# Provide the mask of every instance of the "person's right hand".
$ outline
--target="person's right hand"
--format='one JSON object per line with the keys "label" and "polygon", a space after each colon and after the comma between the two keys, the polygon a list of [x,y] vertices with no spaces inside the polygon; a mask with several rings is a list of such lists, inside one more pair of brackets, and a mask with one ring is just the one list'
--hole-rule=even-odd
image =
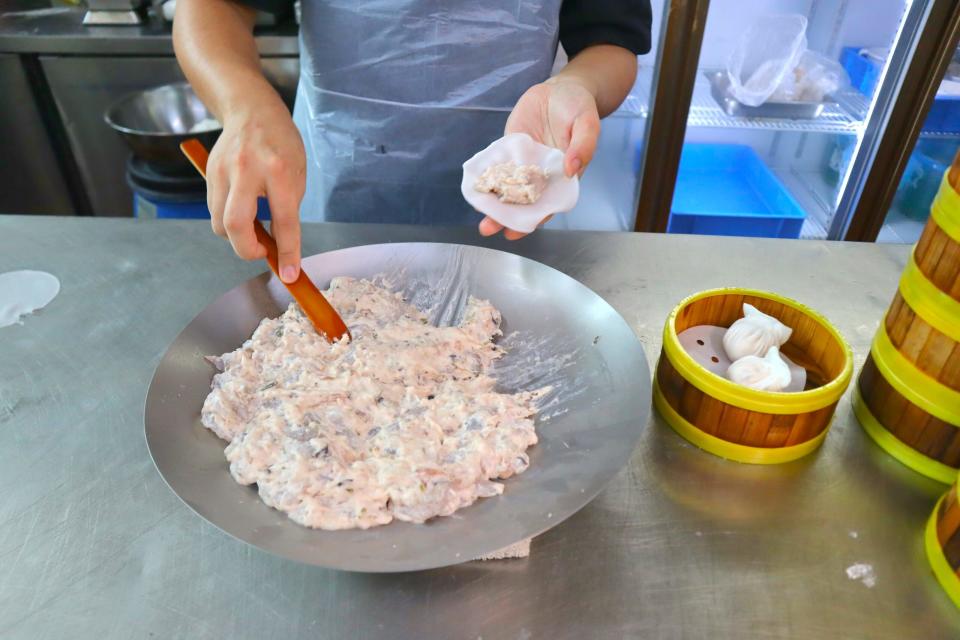
{"label": "person's right hand", "polygon": [[266,195],[270,206],[271,222],[270,230],[278,245],[280,275],[283,282],[292,283],[300,274],[300,238],[299,207],[305,190],[306,160],[303,142],[287,108],[277,96],[270,96],[266,99],[249,104],[223,116],[223,130],[209,157],[207,171],[207,202],[214,232],[219,236],[228,238],[237,256],[249,260],[266,258],[266,248],[257,241],[253,225],[257,211],[257,197]]}

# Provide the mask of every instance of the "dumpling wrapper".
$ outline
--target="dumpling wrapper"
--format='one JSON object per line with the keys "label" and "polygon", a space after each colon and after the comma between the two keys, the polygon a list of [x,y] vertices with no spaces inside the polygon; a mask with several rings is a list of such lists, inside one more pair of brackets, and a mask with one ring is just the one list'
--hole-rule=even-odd
{"label": "dumpling wrapper", "polygon": [[[726,373],[732,362],[727,355],[722,343],[723,337],[727,330],[723,327],[706,325],[700,325],[689,328],[678,334],[679,342],[686,352],[700,365],[715,374],[726,379]],[[780,357],[789,367],[791,374],[791,382],[782,392],[798,392],[806,389],[807,373],[803,367],[795,363],[786,356],[780,352]]]}
{"label": "dumpling wrapper", "polygon": [[[567,178],[564,174],[564,152],[536,142],[529,135],[522,133],[513,133],[498,139],[464,163],[461,190],[466,201],[478,211],[510,229],[525,233],[533,232],[543,219],[550,215],[570,211],[577,203],[579,196],[579,181],[577,177]],[[537,165],[547,173],[548,179],[546,187],[537,201],[531,204],[514,204],[501,202],[496,194],[476,191],[474,187],[477,180],[488,167],[511,161],[519,165]]]}

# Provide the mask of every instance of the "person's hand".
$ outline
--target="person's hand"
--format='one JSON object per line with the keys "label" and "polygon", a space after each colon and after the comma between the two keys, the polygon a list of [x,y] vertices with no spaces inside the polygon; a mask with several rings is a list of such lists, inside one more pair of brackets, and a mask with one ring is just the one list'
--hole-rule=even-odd
{"label": "person's hand", "polygon": [[[600,131],[600,119],[594,95],[577,80],[555,77],[543,83],[535,85],[525,92],[515,106],[506,123],[505,134],[521,132],[530,135],[535,141],[565,151],[564,168],[567,177],[581,176],[594,155]],[[490,217],[485,217],[478,226],[481,235],[490,236],[504,229],[504,236],[510,240],[519,239],[527,234],[505,228]]]}
{"label": "person's hand", "polygon": [[285,105],[276,96],[268,96],[263,100],[245,105],[236,111],[224,115],[223,132],[211,152],[208,163],[207,201],[213,229],[217,235],[228,238],[237,256],[249,260],[266,258],[266,248],[257,241],[253,224],[256,216],[258,196],[266,195],[270,206],[271,218],[270,230],[277,243],[281,280],[292,283],[300,274],[300,237],[299,206],[305,190],[306,157],[302,140]]}

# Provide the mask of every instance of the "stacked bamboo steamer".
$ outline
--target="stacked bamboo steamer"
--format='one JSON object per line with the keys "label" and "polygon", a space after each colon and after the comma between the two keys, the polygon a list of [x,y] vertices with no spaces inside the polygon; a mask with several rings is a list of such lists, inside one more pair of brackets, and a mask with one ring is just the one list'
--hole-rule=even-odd
{"label": "stacked bamboo steamer", "polygon": [[938,502],[927,524],[924,539],[924,544],[928,560],[935,576],[956,606],[960,607],[960,506],[957,481],[955,481],[951,488]]}
{"label": "stacked bamboo steamer", "polygon": [[870,436],[891,455],[912,469],[946,484],[954,483],[960,468],[960,196],[956,188],[960,172],[955,168],[945,177],[932,207],[930,218],[900,280],[898,291],[876,335],[857,385],[854,406],[859,421]]}

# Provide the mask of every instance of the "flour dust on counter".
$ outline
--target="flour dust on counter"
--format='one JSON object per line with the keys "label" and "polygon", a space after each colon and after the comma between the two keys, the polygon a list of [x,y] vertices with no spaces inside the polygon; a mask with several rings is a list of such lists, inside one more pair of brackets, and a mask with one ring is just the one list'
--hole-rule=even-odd
{"label": "flour dust on counter", "polygon": [[460,322],[453,326],[433,326],[427,314],[381,284],[354,278],[334,278],[326,294],[350,328],[353,339],[327,343],[294,303],[278,318],[263,320],[250,338],[237,350],[209,360],[219,369],[202,409],[202,424],[229,443],[225,450],[233,478],[242,485],[256,484],[262,500],[306,527],[326,529],[369,528],[398,520],[418,523],[449,514],[482,498],[499,495],[505,490],[501,480],[524,471],[530,463],[526,450],[537,442],[534,424],[538,404],[551,389],[547,387],[513,393],[498,391],[493,365],[506,351],[493,340],[500,335],[500,312],[487,301],[469,297]]}

